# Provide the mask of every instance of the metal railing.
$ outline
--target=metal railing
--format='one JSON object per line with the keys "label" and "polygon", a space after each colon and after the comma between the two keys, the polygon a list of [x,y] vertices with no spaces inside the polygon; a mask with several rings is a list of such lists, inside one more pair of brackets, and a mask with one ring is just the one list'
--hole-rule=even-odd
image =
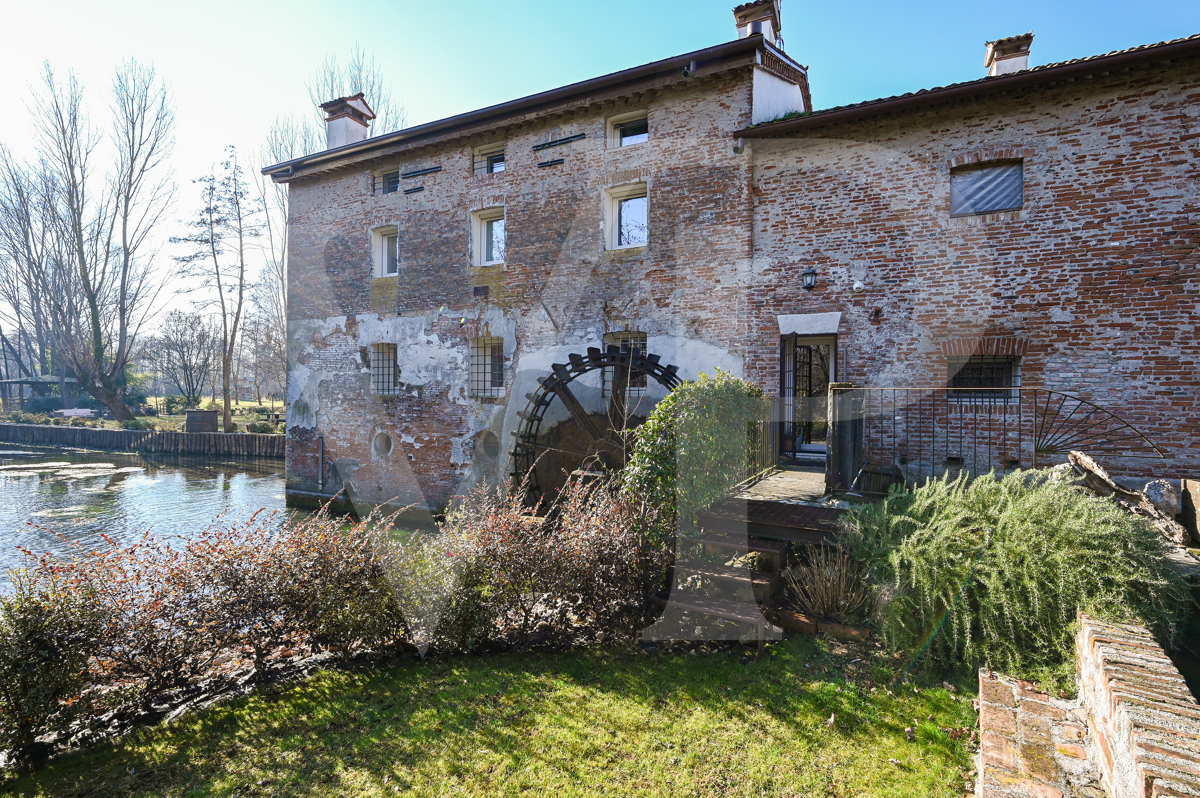
{"label": "metal railing", "polygon": [[1073,449],[1122,458],[1164,458],[1163,452],[1143,434],[1115,414],[1086,400],[1057,391],[1045,389],[864,388],[831,386],[829,399],[830,419],[827,484],[831,491],[870,494],[885,494],[889,485],[900,482],[916,484],[927,478],[964,473],[976,475],[1049,465]]}

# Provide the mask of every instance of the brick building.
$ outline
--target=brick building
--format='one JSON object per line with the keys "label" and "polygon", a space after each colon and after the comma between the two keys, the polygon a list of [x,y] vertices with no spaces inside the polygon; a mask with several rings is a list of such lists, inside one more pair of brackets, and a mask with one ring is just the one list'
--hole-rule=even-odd
{"label": "brick building", "polygon": [[[1058,65],[1026,69],[1032,35],[988,43],[989,76],[978,81],[813,113],[805,69],[783,51],[778,0],[736,7],[737,40],[389,135],[367,138],[369,97],[328,102],[329,150],[263,170],[290,190],[288,489],[293,498],[327,495],[345,487],[355,500],[440,507],[471,484],[500,477],[535,449],[544,475],[577,466],[585,453],[606,463],[616,457],[604,427],[642,417],[676,380],[723,367],[784,397],[788,453],[820,455],[825,387],[832,380],[873,387],[962,388],[942,404],[962,412],[962,397],[985,397],[990,410],[972,417],[1009,418],[1034,386],[1083,398],[1126,419],[1164,450],[1168,477],[1200,468],[1197,314],[1197,161],[1200,36]],[[887,456],[906,462],[909,455],[892,441]],[[1020,442],[1008,461],[1025,465]],[[1119,463],[1135,474],[1148,460]],[[892,407],[871,417],[901,417]]]}

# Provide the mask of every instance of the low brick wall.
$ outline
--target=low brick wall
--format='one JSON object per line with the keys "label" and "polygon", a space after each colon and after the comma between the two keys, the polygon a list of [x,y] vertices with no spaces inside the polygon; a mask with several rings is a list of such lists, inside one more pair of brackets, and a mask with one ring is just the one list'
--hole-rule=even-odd
{"label": "low brick wall", "polygon": [[1030,683],[993,672],[985,668],[979,671],[980,736],[981,740],[976,795],[980,798],[1104,798],[1094,753],[1089,750],[1087,712],[1080,701],[1054,699]]}
{"label": "low brick wall", "polygon": [[1138,625],[1108,624],[1082,615],[1077,647],[1080,695],[1087,707],[1092,735],[1099,750],[1098,758],[1103,782],[1112,798],[1164,798],[1180,796],[1200,796],[1200,707],[1189,691],[1181,675],[1147,629]]}
{"label": "low brick wall", "polygon": [[34,446],[210,456],[284,459],[286,450],[286,435],[245,433],[194,433],[149,431],[44,425],[0,423],[0,442]]}

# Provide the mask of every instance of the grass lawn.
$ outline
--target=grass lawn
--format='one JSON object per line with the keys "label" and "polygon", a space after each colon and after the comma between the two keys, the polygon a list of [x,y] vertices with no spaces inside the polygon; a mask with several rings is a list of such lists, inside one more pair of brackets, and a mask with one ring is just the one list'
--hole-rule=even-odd
{"label": "grass lawn", "polygon": [[[683,796],[962,796],[972,760],[964,740],[953,740],[937,727],[975,726],[970,677],[958,678],[958,701],[940,686],[902,685],[889,695],[886,670],[867,645],[853,648],[800,636],[772,645],[764,659],[744,662],[744,651],[649,655],[630,649],[590,649],[554,654],[515,654],[401,662],[330,672],[234,701],[164,727],[143,730],[119,742],[57,759],[33,774],[0,782],[0,794],[15,796],[384,796],[388,795]],[[908,742],[903,728],[916,725],[916,741]],[[837,714],[835,729],[826,727],[831,712]]]}

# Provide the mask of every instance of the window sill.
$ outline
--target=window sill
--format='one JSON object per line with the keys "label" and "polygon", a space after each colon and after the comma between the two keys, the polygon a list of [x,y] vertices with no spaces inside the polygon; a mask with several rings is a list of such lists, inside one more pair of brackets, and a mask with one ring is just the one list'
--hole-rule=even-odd
{"label": "window sill", "polygon": [[500,402],[504,399],[502,395],[472,395],[474,394],[468,396],[472,400],[485,404],[495,404]]}
{"label": "window sill", "polygon": [[1025,207],[1012,209],[992,211],[981,213],[959,214],[950,214],[950,223],[969,224],[976,222],[1001,221],[1017,221],[1023,219]]}
{"label": "window sill", "polygon": [[636,246],[629,246],[607,249],[604,254],[606,259],[613,260],[619,260],[634,259],[645,255],[648,249],[648,245],[638,245]]}
{"label": "window sill", "polygon": [[397,280],[400,275],[398,271],[397,273],[393,274],[385,275],[373,275],[371,279],[376,281],[383,280]]}
{"label": "window sill", "polygon": [[485,262],[472,264],[472,268],[480,269],[489,268],[502,268],[506,265],[506,261],[493,261],[491,262]]}

